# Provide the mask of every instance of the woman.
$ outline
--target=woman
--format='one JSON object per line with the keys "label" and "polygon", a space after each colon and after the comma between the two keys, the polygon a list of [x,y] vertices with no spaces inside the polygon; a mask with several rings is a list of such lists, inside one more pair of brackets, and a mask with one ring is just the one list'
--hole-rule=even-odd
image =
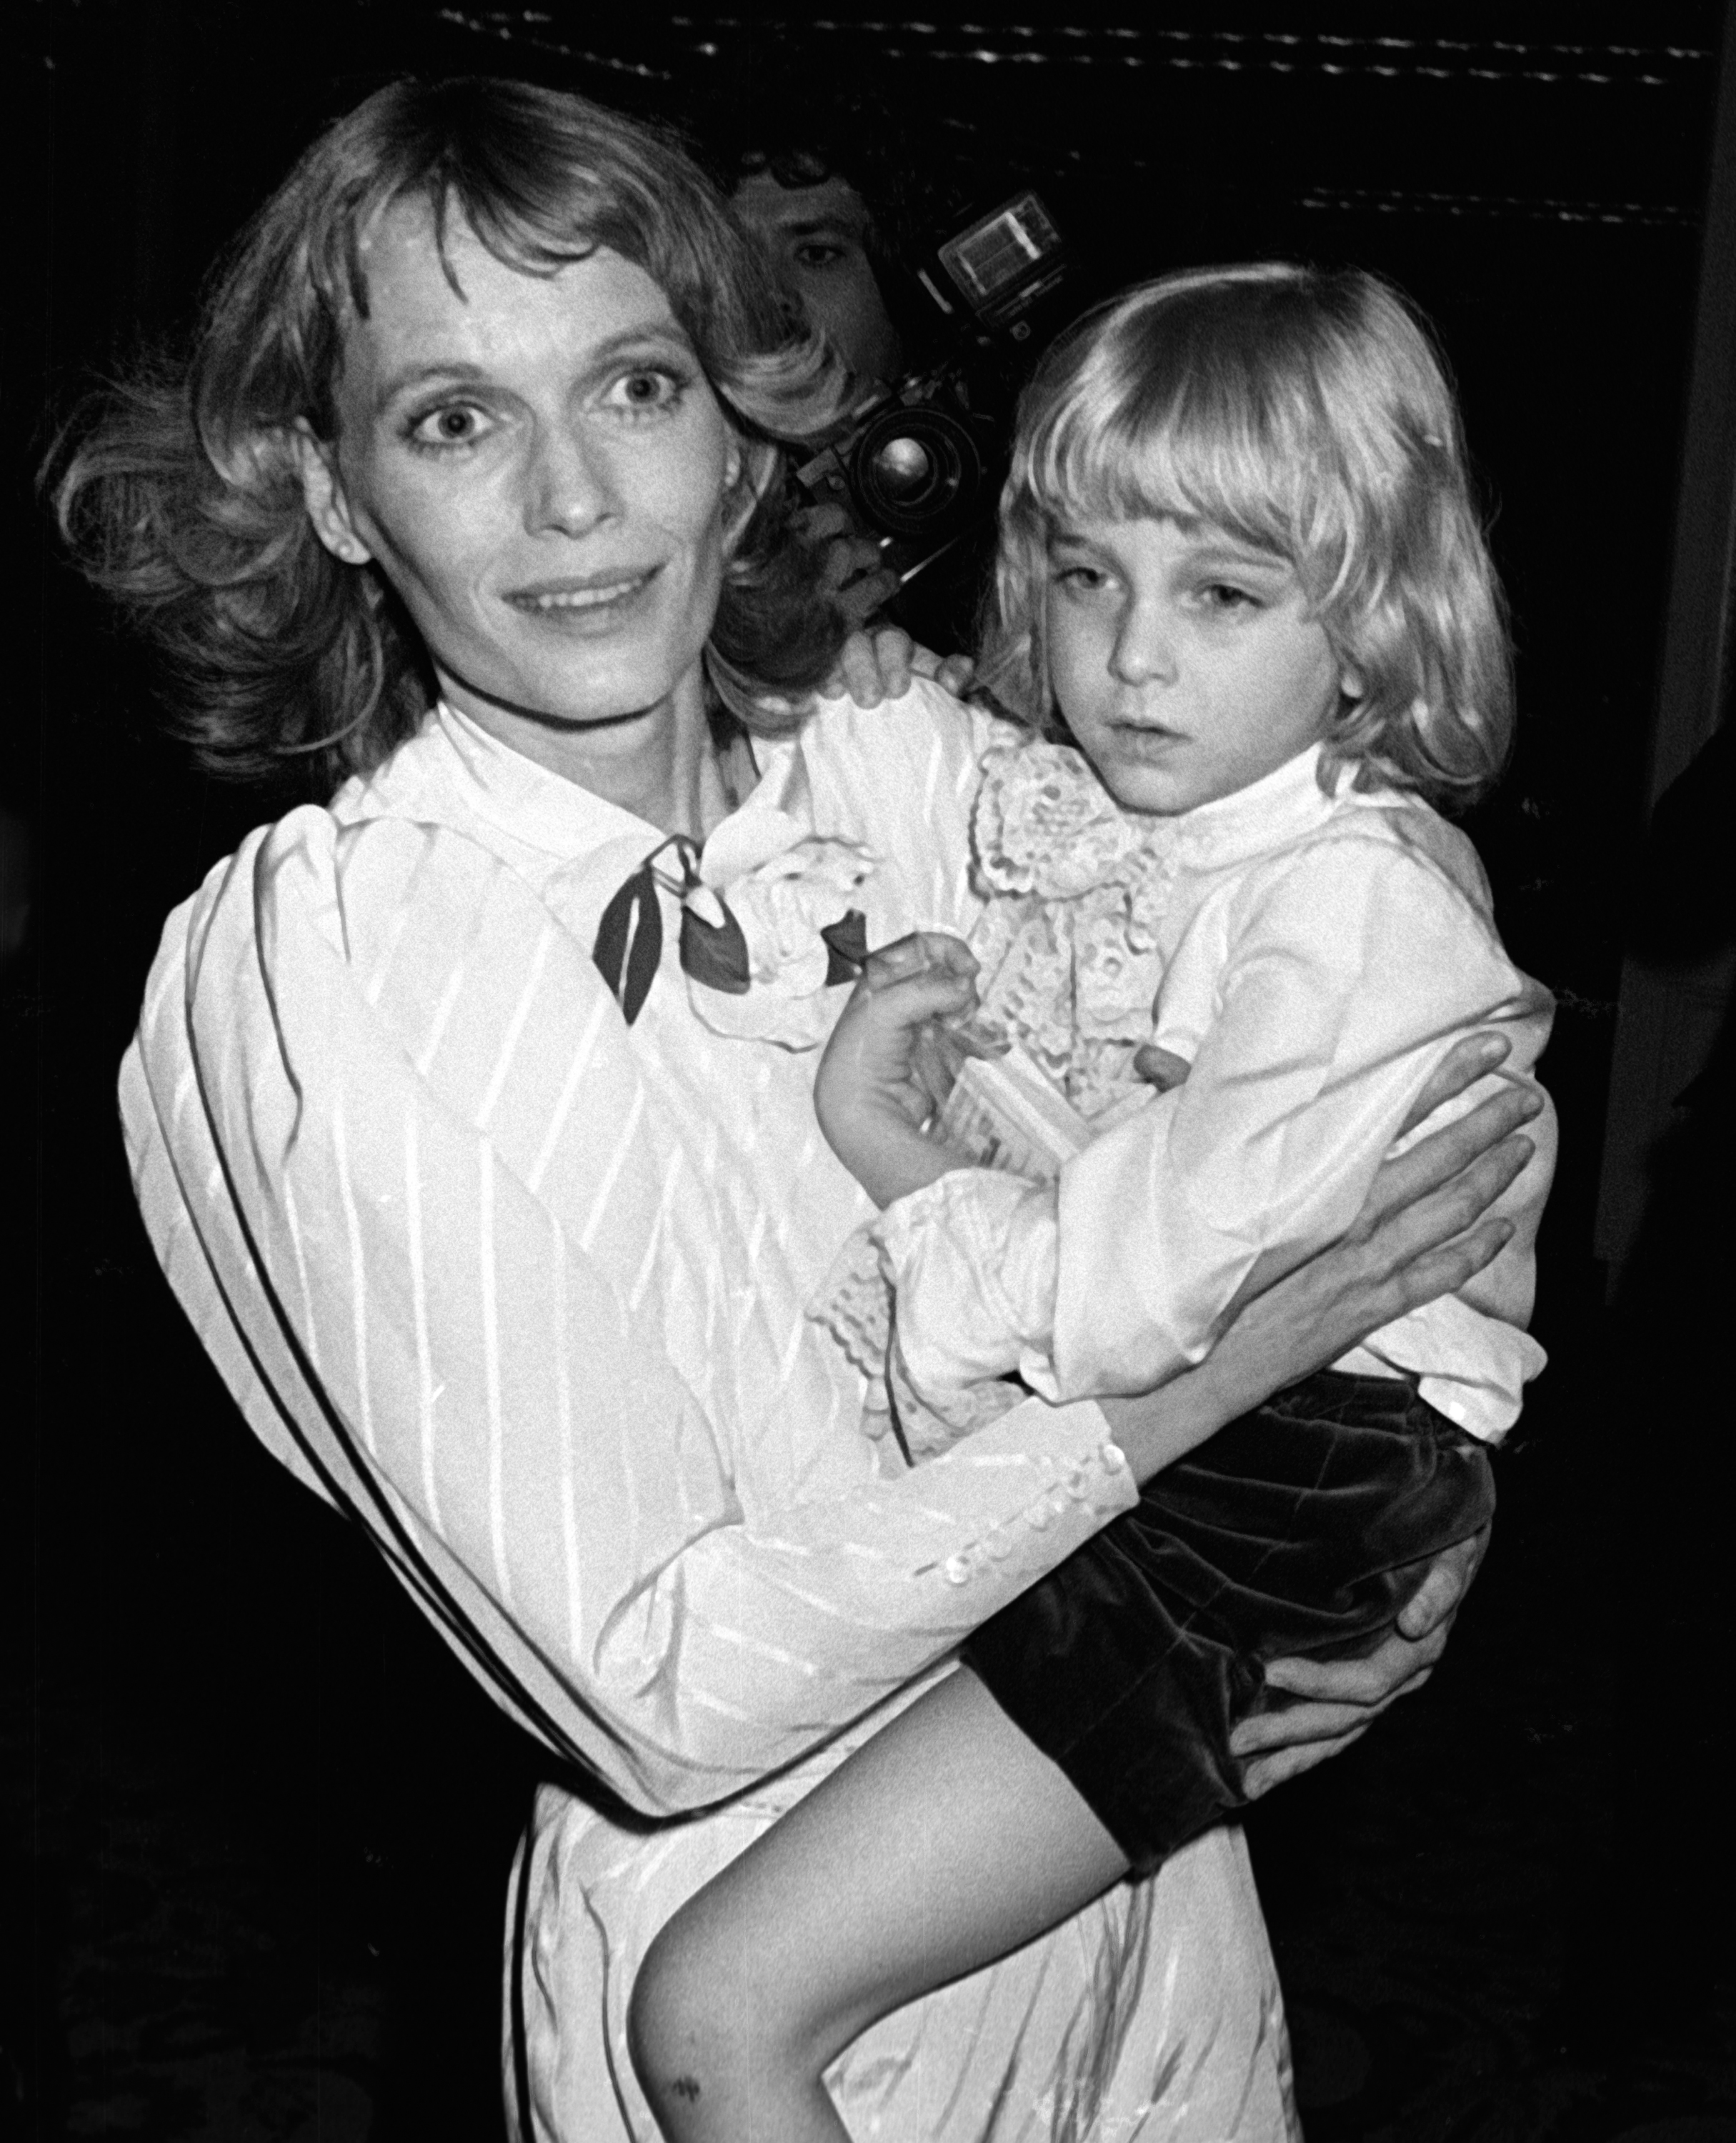
{"label": "woman", "polygon": [[[170,921],[121,1086],[136,1183],[164,1266],[256,1433],[299,1477],[360,1520],[465,1663],[571,1769],[543,1793],[515,1883],[512,1993],[517,2117],[545,2138],[652,2133],[621,2041],[634,1963],[672,1908],[937,1671],[961,1636],[1123,1507],[1179,1433],[1226,1419],[1494,1254],[1495,1227],[1396,1269],[1475,1217],[1523,1159],[1512,1139],[1400,1220],[1378,1222],[1519,1121],[1496,1108],[1391,1170],[1360,1239],[1250,1305],[1204,1366],[1147,1398],[1017,1411],[920,1472],[909,1472],[804,1305],[865,1204],[812,1125],[811,1069],[856,946],[970,919],[963,834],[982,724],[927,686],[880,707],[825,705],[801,727],[754,698],[768,684],[799,698],[832,662],[838,631],[780,516],[769,432],[813,429],[839,392],[827,351],[791,328],[759,264],[690,166],[652,134],[571,97],[481,82],[382,91],[314,147],[253,225],[211,299],[190,378],[141,387],[85,439],[61,485],[64,525],[174,658],[179,718],[211,761],[350,774],[334,799],[254,834]],[[876,2027],[833,2079],[846,2117],[882,2136],[1077,2134],[1146,2121],[1172,2136],[1278,2136],[1289,2124],[1281,2007],[1238,1834],[1219,1832],[1019,1957]],[[1281,1685],[1338,1700],[1266,1719],[1248,1741],[1256,1786],[1336,1745],[1432,1659],[1439,1637],[1348,1668],[1288,1668]],[[1436,1571],[1408,1625],[1433,1628],[1469,1570]]]}

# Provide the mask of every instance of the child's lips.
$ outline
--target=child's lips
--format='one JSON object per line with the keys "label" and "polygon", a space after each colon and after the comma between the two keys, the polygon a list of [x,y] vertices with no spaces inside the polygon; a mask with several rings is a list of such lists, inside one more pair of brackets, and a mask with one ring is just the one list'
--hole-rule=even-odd
{"label": "child's lips", "polygon": [[1161,757],[1175,746],[1184,745],[1189,740],[1182,733],[1163,727],[1143,725],[1120,725],[1115,733],[1120,750],[1129,756],[1140,759]]}

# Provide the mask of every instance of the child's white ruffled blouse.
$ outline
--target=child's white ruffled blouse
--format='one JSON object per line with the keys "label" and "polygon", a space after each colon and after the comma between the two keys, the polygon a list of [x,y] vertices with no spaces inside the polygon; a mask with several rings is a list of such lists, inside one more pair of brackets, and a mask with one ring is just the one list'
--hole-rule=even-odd
{"label": "child's white ruffled blouse", "polygon": [[[1301,1262],[1348,1227],[1427,1079],[1454,1041],[1476,1028],[1498,1029],[1512,1044],[1502,1077],[1529,1078],[1549,1033],[1552,1000],[1509,962],[1495,930],[1486,882],[1469,840],[1413,796],[1322,784],[1318,746],[1245,789],[1167,822],[1122,814],[1076,751],[1035,741],[990,755],[975,823],[977,869],[993,899],[977,932],[987,1015],[1036,1056],[1087,1116],[1126,1093],[1135,1048],[1150,1042],[1189,1067],[1185,1081],[1107,1131],[1047,1185],[985,1170],[959,1170],[888,1210],[872,1230],[897,1295],[898,1350],[914,1388],[946,1417],[982,1378],[1014,1372],[1048,1397],[1149,1388],[1204,1355],[1240,1286],[1265,1253],[1269,1270]],[[1492,1440],[1509,1428],[1544,1355],[1524,1329],[1532,1305],[1535,1234],[1553,1168],[1553,1119],[1530,1126],[1538,1152],[1498,1208],[1516,1223],[1511,1243],[1465,1289],[1384,1327],[1338,1367],[1419,1376],[1424,1397],[1468,1431]],[[1454,1108],[1469,1109],[1489,1090],[1480,1082]]]}

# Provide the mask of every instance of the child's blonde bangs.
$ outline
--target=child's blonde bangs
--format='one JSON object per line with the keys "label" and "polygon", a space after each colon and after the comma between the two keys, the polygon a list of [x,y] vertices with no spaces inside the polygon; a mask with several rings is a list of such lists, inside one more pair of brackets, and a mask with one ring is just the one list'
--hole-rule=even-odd
{"label": "child's blonde bangs", "polygon": [[1296,551],[1299,522],[1316,520],[1298,497],[1296,441],[1275,436],[1266,383],[1249,376],[1251,368],[1179,362],[1175,346],[1135,334],[1133,349],[1106,336],[1081,370],[1071,393],[1057,398],[1032,435],[1023,477],[1026,509],[1044,521],[1046,532],[1082,520],[1152,517],[1202,523],[1301,567]]}

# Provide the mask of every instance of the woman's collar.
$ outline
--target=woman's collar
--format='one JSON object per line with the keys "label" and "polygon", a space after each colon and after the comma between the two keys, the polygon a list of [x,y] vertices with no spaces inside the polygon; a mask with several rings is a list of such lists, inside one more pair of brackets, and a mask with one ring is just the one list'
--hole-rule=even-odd
{"label": "woman's collar", "polygon": [[[443,699],[434,708],[433,727],[453,759],[472,805],[512,835],[566,861],[576,859],[606,844],[642,835],[647,849],[665,838],[664,831],[632,812],[545,768],[496,737]],[[753,749],[759,777],[738,807],[715,829],[701,850],[701,874],[708,883],[723,883],[813,831],[810,789],[797,739],[755,740]]]}

